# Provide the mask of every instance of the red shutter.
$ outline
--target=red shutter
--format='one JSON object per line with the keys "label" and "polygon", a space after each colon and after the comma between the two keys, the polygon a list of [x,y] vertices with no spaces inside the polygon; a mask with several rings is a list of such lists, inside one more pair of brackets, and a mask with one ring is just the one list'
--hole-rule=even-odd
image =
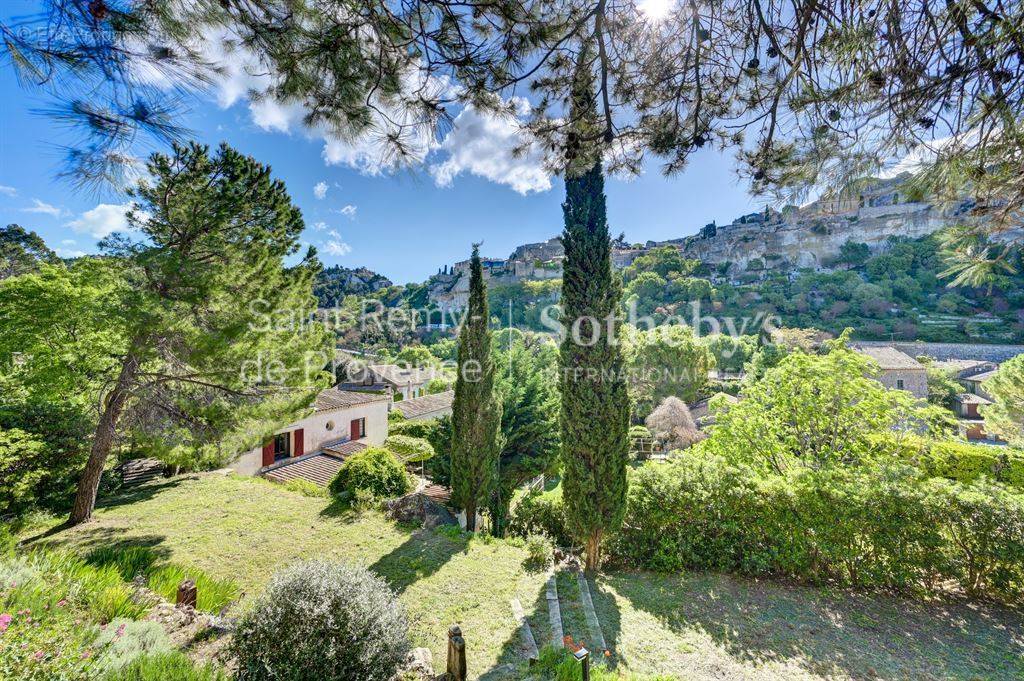
{"label": "red shutter", "polygon": [[360,439],[362,436],[360,425],[361,424],[360,419],[353,419],[350,424],[350,439],[354,441]]}
{"label": "red shutter", "polygon": [[262,450],[262,466],[268,466],[274,463],[274,443],[272,438],[268,443],[264,444]]}
{"label": "red shutter", "polygon": [[304,429],[301,428],[294,431],[293,448],[293,456],[301,456],[304,452]]}

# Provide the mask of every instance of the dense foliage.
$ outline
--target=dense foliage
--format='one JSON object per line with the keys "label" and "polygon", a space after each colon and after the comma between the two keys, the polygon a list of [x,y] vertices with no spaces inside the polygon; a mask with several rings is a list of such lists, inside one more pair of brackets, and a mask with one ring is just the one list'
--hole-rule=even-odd
{"label": "dense foliage", "polygon": [[16,224],[10,224],[5,227],[0,228],[0,280],[7,278],[37,271],[41,263],[56,264],[60,261],[56,254],[46,245],[44,240],[34,231],[29,231]]}
{"label": "dense foliage", "polygon": [[299,681],[309,679],[358,679],[368,681],[390,681],[410,648],[405,610],[383,580],[364,568],[318,561],[309,561],[291,566],[277,573],[251,609],[241,618],[233,640],[233,651],[238,658],[238,679],[252,680]]}
{"label": "dense foliage", "polygon": [[1024,355],[1020,355],[1002,364],[995,376],[984,383],[984,390],[992,396],[994,404],[984,407],[982,413],[986,420],[986,424],[1012,444],[1024,447]]}
{"label": "dense foliage", "polygon": [[629,509],[621,532],[612,541],[611,554],[627,565],[664,570],[707,569],[776,575],[815,582],[937,591],[944,580],[956,580],[968,593],[1014,600],[1024,597],[1024,498],[987,479],[963,484],[923,476],[910,466],[832,467],[816,470],[802,468],[769,477],[717,457],[686,456],[668,465],[646,465],[631,478]]}
{"label": "dense foliage", "polygon": [[348,457],[330,483],[328,489],[332,495],[353,498],[361,491],[379,498],[399,497],[409,491],[411,484],[403,466],[389,450],[382,447],[370,447]]}
{"label": "dense foliage", "polygon": [[532,478],[551,469],[560,449],[558,415],[559,407],[556,376],[557,346],[545,339],[524,338],[514,340],[502,350],[495,348],[496,372],[496,389],[502,399],[501,430],[503,446],[500,455],[498,469],[498,480],[488,506],[493,532],[500,537],[505,532],[510,503],[515,490]]}
{"label": "dense foliage", "polygon": [[284,260],[298,253],[303,220],[281,181],[272,178],[269,168],[223,144],[215,153],[194,143],[151,155],[145,178],[132,190],[133,209],[128,216],[133,235],[111,235],[103,243],[107,258],[82,258],[69,267],[42,265],[39,273],[9,278],[0,283],[0,321],[6,331],[0,339],[0,366],[34,398],[56,400],[79,395],[99,411],[70,519],[74,524],[90,518],[105,460],[124,435],[130,434],[151,453],[181,461],[193,454],[206,459],[235,454],[302,411],[328,379],[325,373],[309,370],[311,357],[323,356],[313,367],[327,364],[328,341],[321,325],[293,323],[314,308],[310,285],[318,265],[312,250],[291,267]]}
{"label": "dense foliage", "polygon": [[352,269],[337,265],[324,268],[317,274],[313,287],[313,294],[317,300],[318,307],[325,308],[336,308],[346,296],[368,294],[393,285],[391,281],[385,277],[366,268],[358,268]]}
{"label": "dense foliage", "polygon": [[486,291],[479,253],[479,244],[474,244],[470,267],[470,294],[466,317],[459,331],[458,368],[452,412],[451,477],[452,501],[466,512],[466,530],[475,531],[477,510],[485,508],[497,483],[499,458],[502,447],[500,430],[502,415],[500,396],[495,390],[495,367],[492,355],[492,344]]}
{"label": "dense foliage", "polygon": [[[596,122],[592,118],[596,106],[589,66],[582,66],[576,76],[572,98],[573,116],[582,121],[574,147],[570,151],[573,167],[566,177],[563,210],[564,228],[562,239],[565,255],[561,304],[563,332],[560,354],[561,413],[563,482],[568,520],[575,536],[585,544],[586,567],[589,572],[599,568],[602,538],[620,524],[625,505],[630,406],[621,345],[618,311],[622,285],[612,270],[603,170],[599,151],[584,140],[595,132]],[[580,55],[580,64],[585,64],[586,52]]]}
{"label": "dense foliage", "polygon": [[914,432],[944,425],[944,418],[940,410],[923,405],[907,392],[887,389],[873,378],[878,368],[866,356],[846,348],[840,340],[831,344],[826,354],[816,355],[801,351],[792,352],[760,379],[745,386],[739,403],[719,411],[706,444],[707,448],[729,460],[749,465],[758,470],[782,473],[795,467],[820,468],[832,465],[853,465],[895,453],[901,439]]}

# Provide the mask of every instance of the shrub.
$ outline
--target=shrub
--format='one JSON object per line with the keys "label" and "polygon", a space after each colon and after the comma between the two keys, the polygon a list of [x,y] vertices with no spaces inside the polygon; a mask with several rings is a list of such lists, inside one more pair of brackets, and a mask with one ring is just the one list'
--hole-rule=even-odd
{"label": "shrub", "polygon": [[532,568],[537,569],[546,567],[551,561],[552,557],[552,547],[551,542],[545,535],[531,535],[525,538],[525,546],[528,555],[526,563]]}
{"label": "shrub", "polygon": [[100,675],[113,675],[125,666],[141,656],[169,652],[172,646],[159,622],[116,619],[105,626],[90,646],[101,651],[95,656],[94,669]]}
{"label": "shrub", "polygon": [[560,489],[544,493],[530,493],[516,506],[511,515],[508,531],[513,536],[527,537],[537,534],[547,535],[556,545],[565,547],[572,546],[573,540],[568,528]]}
{"label": "shrub", "polygon": [[973,482],[983,475],[1024,492],[1024,453],[1010,448],[963,443],[951,441],[934,442],[927,448],[927,452],[920,456],[919,463],[928,475],[934,477],[941,477],[964,483]]}
{"label": "shrub", "polygon": [[95,549],[86,556],[85,561],[91,564],[101,566],[113,566],[118,572],[124,581],[130,581],[139,575],[147,576],[158,558],[156,554],[149,546],[109,546]]}
{"label": "shrub", "polygon": [[410,482],[401,464],[388,450],[378,447],[372,447],[357,453],[347,459],[328,487],[331,494],[337,496],[342,495],[353,496],[357,490],[367,491],[378,497],[384,498],[401,496],[410,490]]}
{"label": "shrub", "polygon": [[232,648],[239,662],[238,677],[244,680],[298,681],[308,679],[358,679],[362,681],[386,681],[392,678],[410,648],[405,611],[383,580],[363,568],[310,560],[290,567],[276,574],[266,590],[239,622]]}
{"label": "shrub", "polygon": [[830,583],[934,592],[943,580],[956,580],[967,592],[1012,600],[1024,597],[1024,500],[1003,485],[982,480],[966,485],[940,479],[929,479],[911,466],[832,467],[819,470],[800,469],[778,476],[759,475],[746,466],[732,465],[717,457],[686,456],[668,465],[645,466],[632,474],[625,520],[621,531],[609,541],[610,556],[627,566],[658,570],[707,569],[756,574],[773,574],[816,583]]}
{"label": "shrub", "polygon": [[385,440],[384,447],[391,451],[402,463],[416,463],[423,462],[433,457],[435,453],[433,446],[426,439],[404,435],[391,435]]}
{"label": "shrub", "polygon": [[183,653],[176,651],[142,655],[114,672],[108,673],[102,681],[228,681],[229,676],[211,665],[196,665]]}
{"label": "shrub", "polygon": [[44,470],[40,463],[46,451],[45,443],[38,437],[19,429],[0,430],[0,517],[20,515],[26,511],[33,501],[36,487],[44,476]]}

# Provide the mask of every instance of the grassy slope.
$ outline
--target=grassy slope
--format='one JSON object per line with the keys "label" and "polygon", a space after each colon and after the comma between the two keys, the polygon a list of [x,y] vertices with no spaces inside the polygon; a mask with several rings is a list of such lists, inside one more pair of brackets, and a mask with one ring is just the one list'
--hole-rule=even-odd
{"label": "grassy slope", "polygon": [[[235,578],[250,599],[278,566],[296,559],[314,557],[363,563],[390,581],[410,611],[416,643],[432,649],[436,667],[443,665],[447,626],[459,622],[467,638],[471,676],[492,680],[523,677],[506,666],[522,659],[509,599],[520,598],[539,641],[549,641],[544,585],[547,576],[523,570],[524,550],[499,541],[474,540],[398,527],[375,512],[340,516],[325,500],[303,497],[259,480],[207,474],[151,484],[102,505],[92,523],[50,536],[46,541],[82,548],[120,542],[146,542],[178,562],[199,566],[214,576]],[[910,604],[883,596],[829,594],[819,590],[710,575],[675,576],[612,573],[592,584],[592,593],[614,661],[631,671],[669,673],[688,679],[752,678],[759,679],[890,678],[1024,678],[1024,619],[1019,612],[984,605]],[[576,580],[559,577],[567,634],[586,641],[585,620],[572,602]]]}

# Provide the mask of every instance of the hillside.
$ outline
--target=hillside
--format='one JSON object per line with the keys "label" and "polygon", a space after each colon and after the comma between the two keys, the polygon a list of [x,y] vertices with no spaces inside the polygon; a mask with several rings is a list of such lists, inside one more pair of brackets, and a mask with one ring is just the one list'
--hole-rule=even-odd
{"label": "hillside", "polygon": [[314,294],[317,298],[320,307],[331,307],[337,304],[345,295],[364,295],[376,292],[393,285],[389,279],[364,267],[351,269],[336,265],[325,269],[320,272],[314,285]]}

